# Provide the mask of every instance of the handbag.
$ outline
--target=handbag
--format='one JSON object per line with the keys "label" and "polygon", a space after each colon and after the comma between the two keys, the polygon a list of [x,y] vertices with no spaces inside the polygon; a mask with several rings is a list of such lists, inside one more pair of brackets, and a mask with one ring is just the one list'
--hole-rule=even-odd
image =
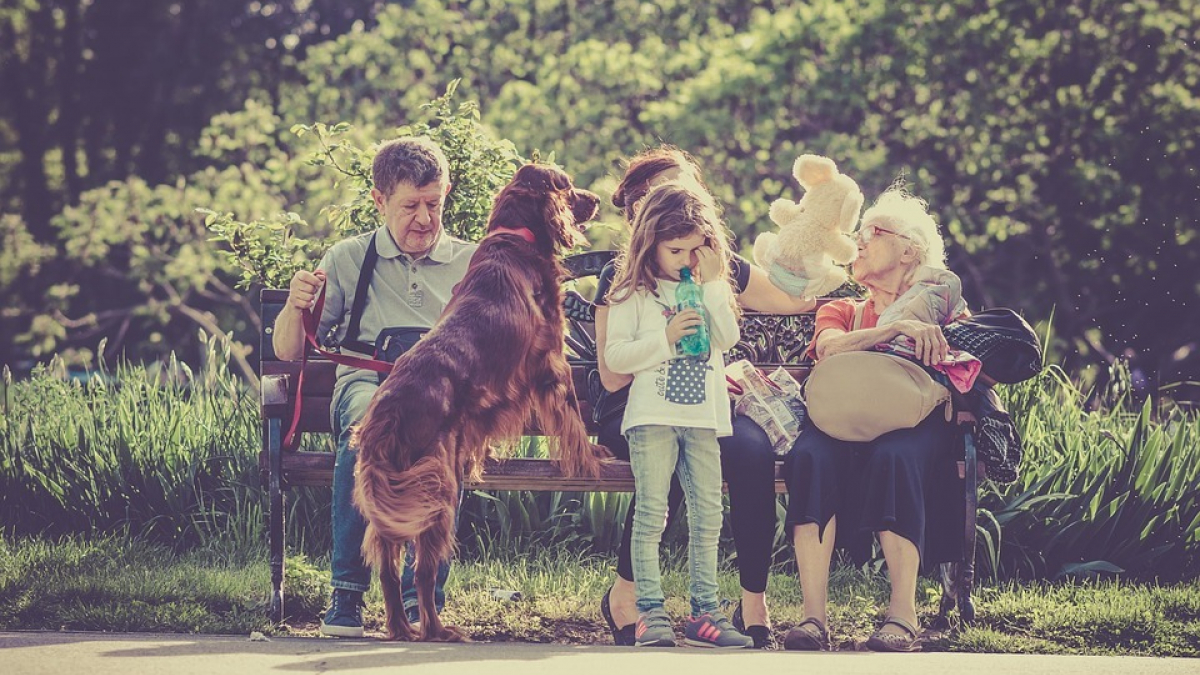
{"label": "handbag", "polygon": [[[871,351],[854,351],[830,355],[818,361],[806,380],[804,394],[809,418],[816,427],[831,437],[844,441],[867,442],[891,431],[916,427],[939,406],[944,406],[947,422],[951,419],[950,391],[934,380],[920,365],[902,357]],[[860,326],[862,305],[856,308],[853,331]]]}
{"label": "handbag", "polygon": [[1043,357],[1041,343],[1032,327],[1018,313],[1006,308],[996,308],[983,311],[952,323],[942,328],[948,343],[953,348],[968,352],[980,359],[983,365],[983,372],[1000,383],[1013,384],[1032,378],[1042,370]]}
{"label": "handbag", "polygon": [[630,384],[615,392],[610,392],[602,387],[593,408],[593,421],[599,428],[608,425],[615,419],[619,421],[624,415],[628,400]]}

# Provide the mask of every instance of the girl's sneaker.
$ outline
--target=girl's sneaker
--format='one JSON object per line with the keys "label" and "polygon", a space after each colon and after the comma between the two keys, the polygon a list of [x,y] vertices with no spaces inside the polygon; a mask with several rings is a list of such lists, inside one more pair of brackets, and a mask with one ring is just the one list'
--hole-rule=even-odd
{"label": "girl's sneaker", "polygon": [[685,624],[685,644],[692,646],[710,648],[748,648],[753,647],[754,643],[752,638],[736,630],[729,620],[719,612],[715,611],[696,617],[689,617]]}
{"label": "girl's sneaker", "polygon": [[662,608],[656,608],[639,615],[635,630],[635,647],[675,647],[675,635],[671,625],[670,618]]}

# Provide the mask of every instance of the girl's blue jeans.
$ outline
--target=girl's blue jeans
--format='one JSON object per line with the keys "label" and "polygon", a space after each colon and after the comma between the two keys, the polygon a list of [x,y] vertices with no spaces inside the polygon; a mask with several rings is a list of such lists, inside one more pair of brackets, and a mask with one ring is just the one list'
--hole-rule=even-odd
{"label": "girl's blue jeans", "polygon": [[665,598],[662,590],[659,549],[668,509],[668,498],[672,475],[677,474],[684,493],[688,516],[689,532],[688,557],[692,616],[717,610],[717,549],[723,515],[720,452],[715,430],[644,424],[626,431],[635,483],[636,501],[631,544],[631,554],[638,610],[643,613],[663,606]]}

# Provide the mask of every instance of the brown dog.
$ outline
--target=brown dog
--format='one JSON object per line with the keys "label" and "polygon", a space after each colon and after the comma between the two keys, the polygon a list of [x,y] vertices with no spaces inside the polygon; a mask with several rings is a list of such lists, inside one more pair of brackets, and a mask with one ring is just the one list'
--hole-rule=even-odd
{"label": "brown dog", "polygon": [[358,451],[353,502],[369,523],[362,548],[366,561],[379,569],[386,610],[387,640],[412,640],[415,635],[402,607],[400,581],[406,543],[416,546],[415,579],[419,598],[420,640],[460,641],[466,638],[458,629],[441,624],[433,599],[438,564],[449,559],[453,551],[455,514],[464,477],[478,477],[494,442],[518,438],[533,415],[552,445],[552,452],[566,475],[596,475],[607,450],[590,442],[579,414],[571,370],[565,357],[561,252],[579,241],[581,224],[595,217],[599,200],[593,193],[574,188],[568,175],[548,165],[525,165],[495,199],[487,232],[445,312],[431,331],[399,359],[375,396],[353,439]]}

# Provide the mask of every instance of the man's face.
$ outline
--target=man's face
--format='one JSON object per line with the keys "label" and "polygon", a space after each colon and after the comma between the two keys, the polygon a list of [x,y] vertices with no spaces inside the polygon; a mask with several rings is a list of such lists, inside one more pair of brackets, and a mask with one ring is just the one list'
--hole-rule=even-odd
{"label": "man's face", "polygon": [[450,188],[449,182],[435,182],[419,188],[408,183],[398,183],[389,197],[376,189],[372,189],[372,196],[387,228],[400,249],[411,256],[420,256],[429,252],[435,245],[442,231],[441,218],[445,197]]}

